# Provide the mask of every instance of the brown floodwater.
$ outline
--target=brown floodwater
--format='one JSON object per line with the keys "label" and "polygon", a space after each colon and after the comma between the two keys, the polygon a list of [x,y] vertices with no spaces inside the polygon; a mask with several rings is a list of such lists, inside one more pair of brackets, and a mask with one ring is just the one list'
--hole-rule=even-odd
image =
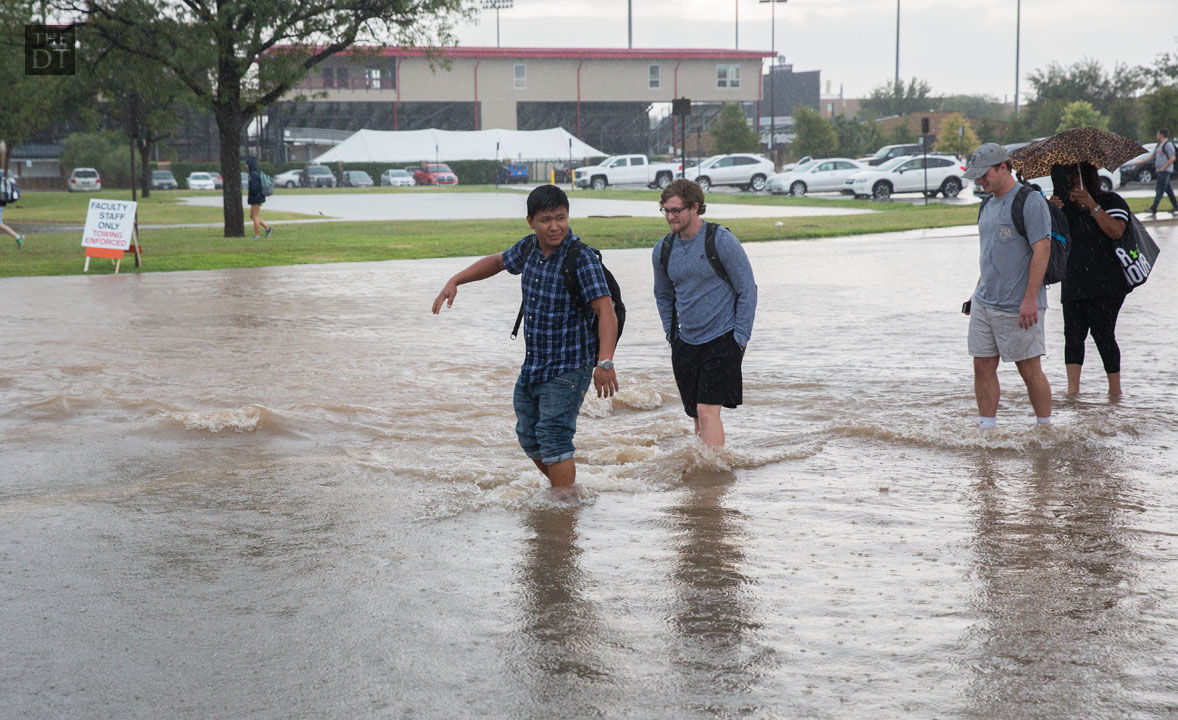
{"label": "brown floodwater", "polygon": [[649,251],[606,251],[631,313],[617,355],[620,395],[585,402],[577,438],[579,496],[556,501],[514,441],[511,396],[523,345],[508,338],[519,299],[517,279],[506,275],[461,288],[453,309],[433,317],[429,306],[444,281],[470,258],[192,272],[0,279],[0,708],[13,718],[531,718],[1158,717],[1178,715],[1178,574],[1174,488],[1178,478],[1178,261],[1176,228],[1157,227],[1162,254],[1153,278],[1128,298],[1119,325],[1126,396],[1110,403],[1092,343],[1082,395],[1065,398],[1058,290],[1049,290],[1047,374],[1055,390],[1055,426],[1037,429],[1017,371],[1004,364],[998,430],[978,431],[961,305],[977,280],[977,236],[933,233],[749,245],[761,302],[745,366],[745,406],[725,414],[730,447],[713,454],[695,444],[678,401],[653,302]]}

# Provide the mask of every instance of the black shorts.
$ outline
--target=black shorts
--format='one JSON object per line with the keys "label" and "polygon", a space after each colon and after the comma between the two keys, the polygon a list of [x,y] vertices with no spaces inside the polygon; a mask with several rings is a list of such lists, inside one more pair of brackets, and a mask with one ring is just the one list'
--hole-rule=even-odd
{"label": "black shorts", "polygon": [[702,345],[690,345],[676,338],[672,346],[672,361],[673,371],[686,415],[697,418],[697,404],[717,405],[733,409],[742,403],[742,380],[741,367],[744,351],[734,340],[734,333],[731,331]]}

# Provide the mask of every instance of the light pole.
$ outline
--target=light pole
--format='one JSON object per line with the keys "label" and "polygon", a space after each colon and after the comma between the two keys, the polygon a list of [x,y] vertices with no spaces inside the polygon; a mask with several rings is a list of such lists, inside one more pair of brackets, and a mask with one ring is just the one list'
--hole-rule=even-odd
{"label": "light pole", "polygon": [[775,42],[775,4],[783,2],[787,2],[789,0],[759,0],[760,3],[769,3],[771,6],[771,50],[773,55],[770,68],[769,81],[770,108],[771,126],[769,141],[769,148],[772,156],[775,150],[775,124],[776,110],[774,92],[776,81],[774,73],[774,69],[777,63],[777,56]]}
{"label": "light pole", "polygon": [[1016,6],[1016,47],[1015,70],[1014,109],[1014,114],[1017,118],[1019,109],[1019,71],[1020,49],[1021,6],[1021,0],[1018,0]]}
{"label": "light pole", "polygon": [[500,47],[499,20],[499,9],[511,9],[513,5],[513,0],[482,0],[482,9],[496,9],[496,46]]}
{"label": "light pole", "polygon": [[897,86],[899,85],[899,65],[900,43],[900,8],[901,0],[897,0],[896,40],[895,63],[895,72],[894,81]]}

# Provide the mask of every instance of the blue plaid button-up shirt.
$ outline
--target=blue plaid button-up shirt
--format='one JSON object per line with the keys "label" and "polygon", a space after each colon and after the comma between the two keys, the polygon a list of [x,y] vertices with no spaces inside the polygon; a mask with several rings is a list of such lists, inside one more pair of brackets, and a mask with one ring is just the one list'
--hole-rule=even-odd
{"label": "blue plaid button-up shirt", "polygon": [[[521,274],[521,289],[523,297],[526,356],[521,369],[521,377],[525,383],[532,384],[543,382],[569,371],[595,364],[599,341],[591,325],[592,311],[587,308],[584,314],[576,309],[561,272],[569,239],[577,237],[570,233],[556,250],[545,258],[534,235],[526,236],[502,253],[504,268],[512,274]],[[576,255],[576,274],[582,289],[586,305],[595,299],[610,295],[601,263],[593,252],[583,250]]]}

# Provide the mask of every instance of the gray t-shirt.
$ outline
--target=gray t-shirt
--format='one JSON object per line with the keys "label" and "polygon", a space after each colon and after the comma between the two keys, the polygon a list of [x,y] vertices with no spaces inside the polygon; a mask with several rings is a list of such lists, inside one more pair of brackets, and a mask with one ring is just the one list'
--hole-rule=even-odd
{"label": "gray t-shirt", "polygon": [[[1051,220],[1047,202],[1040,192],[1031,192],[1027,196],[1023,209],[1027,238],[1019,234],[1012,220],[1011,207],[1019,187],[1017,183],[1001,197],[994,196],[986,204],[979,217],[980,253],[980,281],[972,299],[991,308],[1009,312],[1018,312],[1026,290],[1034,242],[1046,238],[1050,243]],[[1038,294],[1038,307],[1047,308],[1045,287],[1041,283]]]}
{"label": "gray t-shirt", "polygon": [[[1175,153],[1175,147],[1172,140],[1168,140],[1155,147],[1154,153],[1155,169],[1160,170],[1169,160]],[[1166,171],[1172,172],[1176,169],[1173,163]]]}

